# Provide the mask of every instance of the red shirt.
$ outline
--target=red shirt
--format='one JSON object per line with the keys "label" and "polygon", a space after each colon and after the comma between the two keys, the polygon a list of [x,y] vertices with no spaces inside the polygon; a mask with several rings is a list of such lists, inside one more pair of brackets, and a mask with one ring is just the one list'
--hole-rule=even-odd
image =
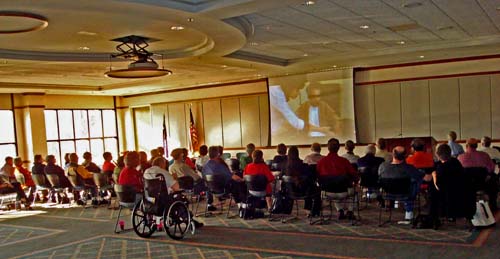
{"label": "red shirt", "polygon": [[430,168],[434,167],[434,162],[432,154],[421,151],[415,151],[413,155],[409,156],[406,160],[406,163],[412,165],[418,169],[423,168]]}
{"label": "red shirt", "polygon": [[244,175],[265,175],[268,181],[268,184],[266,189],[266,193],[270,194],[272,191],[271,184],[275,179],[268,166],[264,163],[251,163],[246,166],[244,173]]}
{"label": "red shirt", "polygon": [[15,166],[16,170],[24,176],[25,182],[24,186],[31,187],[35,186],[35,184],[33,180],[32,179],[31,173],[25,168],[23,167],[19,167]]}
{"label": "red shirt", "polygon": [[353,175],[353,178],[357,178],[357,173],[356,171],[347,159],[339,156],[335,153],[329,153],[327,156],[318,161],[317,166],[317,171],[320,176],[341,176],[347,174]]}
{"label": "red shirt", "polygon": [[123,185],[131,185],[135,187],[136,191],[142,193],[143,191],[144,186],[143,185],[142,174],[134,168],[124,167],[126,168],[123,168],[119,175],[118,184]]}
{"label": "red shirt", "polygon": [[102,171],[105,172],[113,172],[115,167],[116,167],[115,164],[110,161],[105,161],[102,166]]}
{"label": "red shirt", "polygon": [[189,166],[191,169],[196,170],[196,166],[195,165],[192,161],[191,158],[187,157],[185,160],[185,164]]}

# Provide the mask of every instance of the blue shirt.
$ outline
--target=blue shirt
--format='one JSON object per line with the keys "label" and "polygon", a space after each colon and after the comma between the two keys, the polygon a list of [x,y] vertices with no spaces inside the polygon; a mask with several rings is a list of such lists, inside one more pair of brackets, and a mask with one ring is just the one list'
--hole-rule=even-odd
{"label": "blue shirt", "polygon": [[232,175],[227,165],[222,164],[212,159],[211,159],[204,165],[202,170],[202,174],[203,176],[210,175],[223,175],[226,183],[231,180],[232,176]]}
{"label": "blue shirt", "polygon": [[451,150],[451,155],[456,158],[459,155],[464,153],[464,151],[463,147],[459,144],[450,140],[449,142],[448,140],[448,145],[450,146]]}

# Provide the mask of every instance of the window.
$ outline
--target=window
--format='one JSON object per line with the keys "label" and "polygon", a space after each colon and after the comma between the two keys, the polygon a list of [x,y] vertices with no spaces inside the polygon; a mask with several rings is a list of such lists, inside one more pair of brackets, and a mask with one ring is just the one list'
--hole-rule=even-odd
{"label": "window", "polygon": [[10,110],[0,110],[0,150],[0,160],[3,164],[3,160],[6,156],[17,157],[17,151],[15,135],[14,122],[13,112]]}
{"label": "window", "polygon": [[104,163],[102,155],[105,152],[110,152],[115,160],[118,156],[118,145],[116,123],[116,116],[114,110],[45,110],[46,133],[48,154],[52,154],[56,156],[60,164],[64,164],[64,153],[77,153],[80,158],[79,162],[83,162],[83,152],[92,152],[93,162],[100,166]]}

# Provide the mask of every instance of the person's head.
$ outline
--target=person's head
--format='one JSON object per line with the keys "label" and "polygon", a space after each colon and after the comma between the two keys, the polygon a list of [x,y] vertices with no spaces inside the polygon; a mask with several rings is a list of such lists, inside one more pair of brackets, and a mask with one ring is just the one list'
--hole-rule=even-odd
{"label": "person's head", "polygon": [[160,156],[164,156],[165,152],[165,151],[164,147],[160,147],[162,146],[158,147],[157,146],[157,150]]}
{"label": "person's head", "polygon": [[425,143],[422,139],[418,138],[414,139],[413,139],[411,143],[411,147],[412,147],[414,151],[418,151],[421,152],[425,151]]}
{"label": "person's head", "polygon": [[146,152],[142,151],[140,151],[139,154],[140,159],[140,163],[146,163],[148,161],[147,154]]}
{"label": "person's head", "polygon": [[92,154],[89,152],[84,152],[83,156],[84,160],[89,161],[93,160],[92,159]]}
{"label": "person's head", "polygon": [[41,163],[43,162],[43,158],[42,155],[38,154],[37,153],[34,157],[34,163]]}
{"label": "person's head", "polygon": [[264,153],[260,150],[255,150],[252,154],[253,163],[257,163],[256,164],[260,163],[264,163],[263,154]]}
{"label": "person's head", "polygon": [[393,150],[392,154],[393,156],[393,162],[398,162],[400,163],[405,161],[406,157],[406,151],[404,147],[400,146],[396,146]]}
{"label": "person's head", "polygon": [[279,143],[281,144],[278,144],[277,149],[277,153],[280,155],[286,155],[287,150],[287,146],[283,143]]}
{"label": "person's head", "polygon": [[152,162],[152,166],[157,166],[163,169],[166,169],[167,168],[167,164],[168,164],[165,158],[160,156],[156,157],[155,157]]}
{"label": "person's head", "polygon": [[125,156],[119,156],[117,160],[117,166],[118,168],[122,168],[126,166],[125,165],[124,160]]}
{"label": "person's head", "polygon": [[449,145],[445,144],[440,144],[442,145],[439,145],[436,151],[436,154],[438,158],[442,161],[448,161],[451,157],[451,149]]}
{"label": "person's head", "polygon": [[202,156],[206,156],[208,153],[208,147],[205,145],[203,145],[199,147],[199,154]]}
{"label": "person's head", "polygon": [[457,137],[457,133],[454,131],[450,131],[448,134],[448,140],[453,141],[453,142],[456,141]]}
{"label": "person's head", "polygon": [[229,163],[231,171],[239,171],[240,169],[240,161],[237,159],[230,159],[230,162]]}
{"label": "person's head", "polygon": [[209,158],[212,159],[214,159],[220,156],[219,150],[218,146],[210,146],[208,149]]}
{"label": "person's head", "polygon": [[298,160],[300,159],[299,156],[299,151],[297,147],[295,146],[290,146],[288,149],[288,161],[294,160]]}
{"label": "person's head", "polygon": [[109,162],[110,161],[113,159],[112,154],[109,152],[104,152],[103,155],[104,160]]}
{"label": "person's head", "polygon": [[12,166],[13,164],[13,157],[9,156],[8,156],[6,157],[5,158],[5,163]]}
{"label": "person's head", "polygon": [[131,151],[126,154],[124,162],[127,168],[136,168],[140,163],[140,156],[138,152],[134,151]]}
{"label": "person's head", "polygon": [[281,87],[285,95],[287,101],[293,99],[297,98],[299,94],[301,89],[310,84],[307,80],[306,75],[302,74],[298,75],[294,75],[283,78],[283,81]]}
{"label": "person's head", "polygon": [[153,159],[159,156],[160,156],[160,155],[158,151],[158,149],[151,149],[150,151],[151,159]]}
{"label": "person's head", "polygon": [[69,158],[70,163],[74,163],[77,164],[78,162],[79,157],[78,156],[76,153],[70,153]]}
{"label": "person's head", "polygon": [[340,146],[339,140],[335,138],[330,138],[328,142],[328,149],[330,153],[338,153]]}
{"label": "person's head", "polygon": [[486,136],[485,136],[481,139],[481,143],[483,147],[490,147],[491,145],[492,139],[490,137]]}
{"label": "person's head", "polygon": [[321,145],[318,143],[316,142],[312,144],[311,147],[311,151],[318,153],[322,152],[321,151]]}
{"label": "person's head", "polygon": [[318,87],[317,86],[309,85],[307,89],[308,100],[310,105],[316,107],[320,104],[321,98],[321,89]]}
{"label": "person's head", "polygon": [[188,153],[189,153],[188,149],[184,148],[182,148],[183,154],[184,154],[184,158],[188,158]]}
{"label": "person's head", "polygon": [[23,162],[22,158],[20,157],[16,157],[14,160],[14,165],[17,166],[22,166]]}
{"label": "person's head", "polygon": [[383,138],[379,138],[378,140],[377,138],[377,143],[376,143],[379,149],[381,150],[385,150],[386,148],[386,140]]}
{"label": "person's head", "polygon": [[69,163],[70,163],[70,154],[72,153],[65,153],[64,158],[64,160],[66,164]]}
{"label": "person's head", "polygon": [[56,159],[54,155],[47,155],[45,161],[46,159],[47,164],[54,164],[56,163]]}
{"label": "person's head", "polygon": [[174,160],[177,161],[183,161],[184,159],[184,152],[182,148],[177,148],[173,150],[172,150],[170,155],[171,155]]}
{"label": "person's head", "polygon": [[247,154],[251,156],[251,155],[255,149],[255,145],[252,143],[250,143],[246,145],[246,150]]}
{"label": "person's head", "polygon": [[365,153],[366,154],[368,155],[369,154],[375,155],[376,151],[376,149],[375,145],[371,144],[370,144],[366,146]]}
{"label": "person's head", "polygon": [[480,141],[474,138],[469,138],[466,143],[466,148],[474,150],[476,150],[478,146],[478,144]]}
{"label": "person's head", "polygon": [[355,143],[351,140],[347,140],[345,143],[345,148],[347,151],[348,152],[352,153],[355,148]]}

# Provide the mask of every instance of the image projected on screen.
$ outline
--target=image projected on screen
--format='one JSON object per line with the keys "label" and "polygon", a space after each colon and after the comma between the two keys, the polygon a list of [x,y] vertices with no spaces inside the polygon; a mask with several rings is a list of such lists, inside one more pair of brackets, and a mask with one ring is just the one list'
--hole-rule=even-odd
{"label": "image projected on screen", "polygon": [[343,142],[350,139],[355,141],[354,120],[353,85],[352,69],[333,71],[269,78],[269,94],[271,117],[271,145],[282,143],[293,145],[306,145],[316,142],[324,144],[333,136]]}

